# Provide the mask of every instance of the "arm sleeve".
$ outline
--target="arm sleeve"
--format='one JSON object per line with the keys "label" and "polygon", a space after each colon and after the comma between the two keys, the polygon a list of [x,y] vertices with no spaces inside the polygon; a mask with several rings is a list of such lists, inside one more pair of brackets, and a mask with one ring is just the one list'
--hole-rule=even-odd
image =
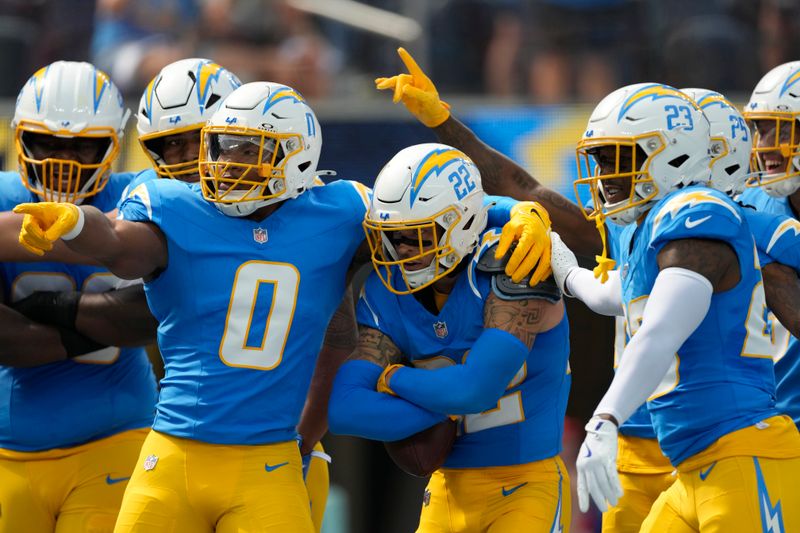
{"label": "arm sleeve", "polygon": [[494,407],[514,375],[521,367],[529,353],[527,346],[514,335],[499,329],[491,328],[484,330],[474,344],[464,364],[456,365],[433,370],[404,367],[396,370],[390,379],[389,385],[395,393],[413,403],[435,412],[447,414],[462,414],[477,413]]}
{"label": "arm sleeve", "polygon": [[609,277],[606,283],[601,283],[599,279],[595,278],[591,270],[580,268],[575,268],[569,274],[565,282],[565,287],[569,294],[581,300],[593,311],[599,314],[611,316],[620,316],[624,314],[622,303],[622,294],[619,270],[609,271]]}
{"label": "arm sleeve", "polygon": [[664,269],[658,274],[645,308],[641,326],[626,347],[611,385],[595,411],[595,414],[609,414],[615,417],[620,425],[641,405],[649,398],[656,389],[672,363],[674,355],[705,318],[710,306],[713,290],[710,280],[693,271],[673,267]]}
{"label": "arm sleeve", "polygon": [[503,196],[498,196],[486,195],[484,199],[484,206],[489,206],[487,222],[487,227],[503,227],[509,221],[511,210],[518,202],[511,198]]}
{"label": "arm sleeve", "polygon": [[335,378],[329,403],[328,418],[330,430],[335,434],[351,435],[381,441],[392,441],[405,438],[445,420],[447,416],[426,410],[403,399],[375,391],[375,385],[383,369],[372,362],[361,360],[351,360],[341,366]]}

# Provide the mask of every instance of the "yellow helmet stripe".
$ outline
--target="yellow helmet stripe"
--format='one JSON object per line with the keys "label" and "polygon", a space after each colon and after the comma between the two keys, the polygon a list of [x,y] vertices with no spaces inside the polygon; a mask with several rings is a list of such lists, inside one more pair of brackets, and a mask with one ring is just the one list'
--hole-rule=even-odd
{"label": "yellow helmet stripe", "polygon": [[779,96],[783,96],[788,90],[800,80],[800,69],[798,69],[789,76],[785,81],[781,89]]}
{"label": "yellow helmet stripe", "polygon": [[104,92],[106,87],[110,85],[110,81],[107,75],[103,72],[96,69],[94,70],[95,78],[94,91],[93,95],[94,113],[97,113],[98,108]]}
{"label": "yellow helmet stripe", "polygon": [[38,71],[33,74],[29,81],[34,87],[34,95],[37,111],[40,112],[40,108],[42,100],[44,87],[44,78],[45,78],[49,68],[49,66],[38,69]]}
{"label": "yellow helmet stripe", "polygon": [[434,172],[439,171],[444,168],[455,160],[460,159],[468,160],[468,157],[460,151],[453,149],[435,149],[425,156],[412,177],[410,203],[412,206],[422,186],[425,182]]}
{"label": "yellow helmet stripe", "polygon": [[196,92],[199,106],[202,114],[205,108],[205,103],[209,96],[212,81],[217,82],[223,69],[219,64],[211,62],[201,62],[198,68],[196,86]]}
{"label": "yellow helmet stripe", "polygon": [[672,87],[662,84],[655,83],[644,86],[636,91],[627,98],[621,107],[618,117],[618,123],[628,111],[639,102],[649,98],[653,100],[664,98],[678,98],[692,105],[695,109],[699,109],[698,105],[685,94]]}
{"label": "yellow helmet stripe", "polygon": [[269,108],[278,102],[288,98],[288,99],[292,99],[297,102],[304,102],[303,97],[297,92],[285,86],[284,87],[274,92],[267,100],[262,110],[262,114],[266,112]]}

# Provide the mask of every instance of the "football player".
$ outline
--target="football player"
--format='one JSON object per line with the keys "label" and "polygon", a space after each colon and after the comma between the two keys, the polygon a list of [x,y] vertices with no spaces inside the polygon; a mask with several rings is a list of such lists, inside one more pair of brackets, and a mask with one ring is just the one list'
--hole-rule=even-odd
{"label": "football player", "polygon": [[334,386],[330,415],[332,431],[380,440],[402,439],[452,415],[460,415],[459,435],[443,467],[433,473],[424,496],[418,532],[496,531],[500,532],[568,530],[570,520],[569,479],[559,455],[570,380],[568,365],[569,331],[562,301],[552,285],[511,284],[490,267],[494,255],[490,250],[500,239],[499,231],[487,227],[479,170],[464,153],[442,144],[422,144],[403,149],[388,162],[377,178],[364,224],[375,270],[367,280],[357,307],[359,338],[357,351],[341,369]]}
{"label": "football player", "polygon": [[[404,49],[399,52],[410,73],[376,80],[377,88],[394,90],[395,101],[401,101],[422,122],[431,128],[441,140],[459,147],[471,156],[481,169],[485,187],[495,194],[507,194],[522,199],[538,200],[545,205],[552,216],[554,226],[581,255],[599,254],[603,248],[603,236],[587,230],[582,210],[558,194],[541,185],[516,163],[482,143],[469,129],[449,114],[449,107],[440,100],[434,85]],[[673,481],[672,468],[657,445],[649,416],[643,407],[620,428],[618,467],[625,493],[619,503],[603,515],[603,531],[638,531],[640,525],[658,494]],[[797,276],[783,264],[794,266],[798,262],[784,253],[764,269],[766,300],[785,323],[796,327],[796,315],[791,296],[796,292]],[[740,146],[743,132],[737,120],[734,132],[739,136],[729,140],[727,158],[716,154],[713,184],[730,184],[747,176],[741,173],[742,155],[746,149]],[[781,237],[782,246],[773,246],[772,251],[794,249],[787,243],[793,234],[786,225],[775,224],[775,219],[768,221],[762,219],[761,223],[751,219],[751,229],[759,234],[759,242],[766,250],[774,234]],[[621,226],[607,221],[605,228],[612,257],[618,257],[617,244]],[[624,321],[619,318],[615,343],[615,358],[621,355],[625,342]],[[777,321],[772,330],[776,347],[785,338]],[[728,171],[738,170],[733,182]],[[728,174],[727,182],[722,173]],[[737,146],[739,152],[732,153]]]}
{"label": "football player", "polygon": [[[155,382],[147,356],[142,348],[118,348],[117,344],[139,344],[140,328],[155,329],[129,291],[120,280],[102,267],[43,262],[36,264],[5,262],[0,264],[1,315],[0,410],[0,532],[112,531],[125,487],[153,416]],[[0,210],[9,210],[21,202],[41,203],[55,200],[105,211],[112,210],[132,175],[111,173],[111,164],[116,157],[127,116],[120,93],[107,76],[90,64],[58,61],[37,71],[24,86],[18,96],[13,123],[20,172],[0,172]],[[37,297],[58,295],[36,291],[77,291],[88,293],[79,306],[77,298],[58,301],[43,315]]]}
{"label": "football player", "polygon": [[636,84],[612,92],[594,110],[578,149],[581,177],[575,182],[589,184],[596,207],[591,218],[609,218],[626,226],[620,238],[620,269],[611,273],[608,284],[600,286],[589,271],[578,267],[573,254],[553,236],[553,270],[559,285],[605,314],[624,314],[629,338],[612,384],[586,427],[587,435],[578,458],[580,508],[587,510],[590,496],[602,511],[622,495],[616,467],[617,429],[643,402],[647,404],[661,449],[678,471],[676,480],[656,501],[640,531],[724,531],[773,527],[788,531],[800,527],[800,495],[794,482],[800,471],[800,434],[790,419],[775,408],[772,344],[766,332],[764,293],[753,238],[742,210],[724,194],[697,184],[708,181],[710,157],[710,125],[695,102],[683,93],[661,84]]}
{"label": "football player", "polygon": [[[752,170],[756,172],[741,197],[742,202],[754,206],[758,211],[781,215],[797,221],[800,210],[800,115],[800,61],[794,61],[776,67],[766,74],[756,86],[744,111],[744,116],[752,126],[754,139]],[[800,427],[800,344],[796,331],[788,339],[788,344],[774,356],[779,408],[793,417],[796,424]],[[796,240],[800,232],[800,226],[795,222],[787,222],[773,231],[770,241],[775,249],[796,250]],[[797,301],[789,291],[775,291],[774,298],[796,308]],[[782,274],[791,280],[794,273],[783,269]],[[783,317],[778,315],[782,326],[790,327]],[[770,300],[770,307],[777,311],[777,306]]]}
{"label": "football player", "polygon": [[[363,238],[361,227],[370,191],[358,183],[341,180],[322,187],[314,187],[322,136],[315,114],[296,90],[267,81],[242,85],[229,95],[201,132],[200,183],[188,185],[172,180],[152,180],[135,186],[121,206],[118,220],[110,220],[96,209],[61,203],[20,205],[15,210],[26,214],[20,238],[29,246],[46,252],[60,238],[73,250],[96,259],[122,278],[145,277],[148,303],[159,323],[159,347],[166,364],[153,430],[148,436],[124,499],[116,527],[117,531],[159,531],[171,524],[179,531],[313,531],[299,452],[295,441],[296,429],[325,329],[345,290],[348,268]],[[539,231],[541,225],[520,231],[523,235]]]}

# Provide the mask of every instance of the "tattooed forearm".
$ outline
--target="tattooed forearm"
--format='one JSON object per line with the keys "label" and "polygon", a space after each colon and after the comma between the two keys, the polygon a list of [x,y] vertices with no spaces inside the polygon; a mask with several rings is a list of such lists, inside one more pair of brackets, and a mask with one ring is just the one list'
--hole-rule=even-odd
{"label": "tattooed forearm", "polygon": [[394,364],[403,362],[403,356],[399,349],[388,336],[373,328],[363,326],[359,326],[359,337],[356,351],[353,354],[352,359],[368,360],[384,367]]}
{"label": "tattooed forearm", "polygon": [[511,333],[522,341],[530,349],[533,345],[537,333],[547,331],[553,327],[561,320],[563,309],[561,302],[554,304],[542,299],[516,300],[512,301],[502,300],[492,293],[488,297],[484,307],[484,327],[489,328],[496,328]]}
{"label": "tattooed forearm", "polygon": [[691,270],[703,276],[710,281],[715,292],[722,292],[733,287],[738,283],[740,276],[738,257],[730,245],[721,241],[702,239],[682,239],[671,241],[662,247],[657,259],[660,270],[672,267],[676,267]]}
{"label": "tattooed forearm", "polygon": [[542,185],[522,167],[511,159],[482,142],[470,129],[452,116],[434,130],[440,140],[465,152],[475,163],[480,171],[483,188],[487,193],[507,196],[520,200],[538,201],[549,211],[554,229],[560,234],[569,247],[579,255],[590,256],[600,253],[602,244],[599,234],[594,228],[594,224],[586,219],[582,208],[575,204],[559,193]]}
{"label": "tattooed forearm", "polygon": [[779,263],[772,263],[763,267],[762,272],[764,280],[764,288],[767,305],[784,327],[795,337],[800,337],[800,308],[797,304],[800,300],[800,279],[794,269]]}
{"label": "tattooed forearm", "polygon": [[357,329],[355,317],[352,287],[349,286],[341,302],[339,307],[334,314],[327,328],[323,346],[327,348],[345,350],[349,353],[355,348],[357,341]]}

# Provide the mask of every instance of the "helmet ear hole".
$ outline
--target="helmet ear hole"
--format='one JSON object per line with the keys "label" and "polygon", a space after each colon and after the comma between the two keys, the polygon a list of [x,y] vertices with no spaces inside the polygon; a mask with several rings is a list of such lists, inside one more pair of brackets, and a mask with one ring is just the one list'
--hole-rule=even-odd
{"label": "helmet ear hole", "polygon": [[688,154],[683,154],[673,159],[668,162],[669,165],[675,168],[680,168],[689,158]]}
{"label": "helmet ear hole", "polygon": [[723,170],[729,175],[733,175],[742,167],[738,164],[735,164],[727,167]]}
{"label": "helmet ear hole", "polygon": [[311,164],[310,160],[302,163],[301,162],[298,166],[298,170],[299,168],[300,172],[304,172]]}

